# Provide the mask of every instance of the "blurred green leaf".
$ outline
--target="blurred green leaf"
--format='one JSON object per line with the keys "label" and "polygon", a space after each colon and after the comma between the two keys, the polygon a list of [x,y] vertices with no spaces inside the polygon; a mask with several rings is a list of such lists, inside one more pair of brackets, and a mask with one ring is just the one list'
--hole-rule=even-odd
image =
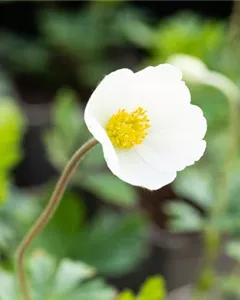
{"label": "blurred green leaf", "polygon": [[228,242],[226,248],[226,253],[232,258],[238,261],[239,263],[240,261],[240,240],[232,240]]}
{"label": "blurred green leaf", "polygon": [[39,206],[35,196],[12,187],[11,186],[8,196],[7,200],[4,204],[0,206],[0,250],[6,257],[14,255],[16,248],[19,243],[21,238],[29,228],[30,225],[35,219],[38,214],[40,210],[40,206]]}
{"label": "blurred green leaf", "polygon": [[213,183],[212,175],[207,168],[202,168],[193,166],[186,169],[179,173],[174,183],[174,188],[177,194],[181,197],[185,197],[193,201],[199,205],[203,208],[207,209],[212,206],[213,196],[212,181]]}
{"label": "blurred green leaf", "polygon": [[[56,260],[41,250],[38,250],[33,252],[28,261],[28,273],[30,286],[32,293],[33,300],[56,299],[60,300],[73,299],[94,300],[92,299],[113,300],[114,298],[115,292],[113,288],[105,284],[103,280],[99,279],[92,279],[95,273],[94,269],[91,268],[81,262],[75,262],[68,259],[63,259],[58,264]],[[0,280],[1,284],[0,289],[0,300],[18,300],[20,299],[16,288],[15,275],[0,268]],[[84,281],[88,279],[88,283]],[[99,294],[99,298],[95,297]]]}
{"label": "blurred green leaf", "polygon": [[207,63],[210,67],[217,64],[222,49],[225,42],[224,25],[220,22],[204,19],[192,13],[180,13],[160,23],[159,27],[155,33],[155,37],[151,46],[152,56],[152,60],[156,63],[163,62],[171,55],[178,53],[183,53],[198,57]]}
{"label": "blurred green leaf", "polygon": [[45,73],[49,68],[48,64],[49,62],[49,52],[45,44],[37,40],[31,40],[9,32],[1,32],[1,40],[2,42],[0,48],[1,53],[4,53],[9,66],[11,70],[19,72],[23,71],[23,69],[25,73],[37,74],[35,73]]}
{"label": "blurred green leaf", "polygon": [[7,179],[6,174],[1,172],[0,175],[0,205],[2,205],[7,200],[8,190],[8,177]]}
{"label": "blurred green leaf", "polygon": [[19,109],[13,99],[4,97],[5,98],[0,98],[0,133],[1,137],[0,144],[0,154],[1,158],[0,165],[0,170],[8,170],[14,166],[20,159],[21,153],[20,143],[23,132],[23,117]]}
{"label": "blurred green leaf", "polygon": [[122,181],[118,178],[109,172],[110,173],[104,172],[106,173],[96,173],[91,175],[93,176],[88,176],[86,180],[82,182],[82,186],[83,186],[90,191],[94,193],[99,197],[103,199],[107,202],[122,206],[126,206],[127,207],[136,205],[137,201],[137,195],[133,187],[126,183]]}
{"label": "blurred green leaf", "polygon": [[114,300],[115,298],[116,293],[113,288],[106,285],[102,279],[96,279],[89,282],[83,283],[81,286],[71,293],[69,298],[72,300],[80,300],[78,299],[85,300]]}
{"label": "blurred green leaf", "polygon": [[118,296],[117,300],[134,300],[136,299],[132,291],[128,290],[127,290],[123,292]]}
{"label": "blurred green leaf", "polygon": [[144,238],[146,228],[146,224],[141,216],[131,214],[126,216],[122,216],[114,213],[106,213],[103,212],[96,216],[90,225],[85,228],[79,236],[78,243],[73,251],[73,257],[77,258],[94,267],[100,271],[101,273],[115,275],[123,273],[134,267],[143,257],[146,252],[146,242]]}
{"label": "blurred green leaf", "polygon": [[19,300],[19,298],[17,294],[17,290],[14,276],[10,273],[6,271],[0,269],[0,283],[1,281],[0,290],[0,300]]}
{"label": "blurred green leaf", "polygon": [[44,141],[46,145],[48,155],[50,160],[56,168],[61,170],[65,165],[71,156],[73,152],[83,144],[87,139],[89,135],[85,125],[83,121],[83,111],[80,105],[77,101],[77,97],[76,93],[72,90],[66,88],[59,90],[56,96],[56,100],[54,104],[53,111],[53,121],[52,128],[44,133]]}
{"label": "blurred green leaf", "polygon": [[203,219],[199,213],[194,208],[189,205],[185,203],[179,202],[169,202],[165,207],[165,209],[170,218],[169,224],[172,231],[179,232],[198,231],[202,229],[203,223]]}
{"label": "blurred green leaf", "polygon": [[136,298],[134,295],[131,291],[127,290],[123,292],[118,296],[117,300],[165,300],[167,292],[165,287],[165,283],[162,277],[157,275],[150,277],[142,284],[138,295]]}
{"label": "blurred green leaf", "polygon": [[[231,299],[235,300],[239,299],[240,293],[239,279],[239,275],[237,274],[231,274],[233,275],[222,276],[219,278],[217,284],[218,284],[217,288],[221,290],[224,294],[226,297],[226,299]],[[223,299],[225,299],[224,297]]]}
{"label": "blurred green leaf", "polygon": [[143,285],[140,290],[139,295],[137,298],[139,300],[164,300],[166,295],[166,292],[164,280],[159,276],[152,276],[154,277],[150,277]]}
{"label": "blurred green leaf", "polygon": [[34,248],[42,248],[49,253],[58,257],[63,257],[67,255],[73,246],[76,241],[79,232],[79,228],[85,216],[85,209],[83,205],[79,200],[79,197],[71,192],[67,192],[64,196],[55,214],[45,230],[39,235],[34,245]]}
{"label": "blurred green leaf", "polygon": [[92,277],[97,272],[92,268],[88,267],[88,266],[81,262],[74,262],[68,259],[63,259],[65,260],[61,262],[57,271],[55,274],[55,279],[53,283],[53,289],[55,294],[59,296],[67,296],[67,293],[71,292],[73,290],[77,287],[78,287],[79,283],[89,277]]}

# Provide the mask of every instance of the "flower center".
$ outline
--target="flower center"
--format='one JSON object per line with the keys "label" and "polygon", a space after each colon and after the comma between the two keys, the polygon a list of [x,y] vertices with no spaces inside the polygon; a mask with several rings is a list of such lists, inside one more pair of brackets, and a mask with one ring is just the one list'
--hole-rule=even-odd
{"label": "flower center", "polygon": [[117,113],[111,116],[109,120],[106,125],[106,131],[112,143],[116,148],[125,149],[129,149],[137,145],[142,144],[143,140],[148,135],[147,130],[150,126],[150,121],[147,116],[147,111],[142,108],[143,107],[139,107],[132,112],[128,112],[124,109],[119,109]]}

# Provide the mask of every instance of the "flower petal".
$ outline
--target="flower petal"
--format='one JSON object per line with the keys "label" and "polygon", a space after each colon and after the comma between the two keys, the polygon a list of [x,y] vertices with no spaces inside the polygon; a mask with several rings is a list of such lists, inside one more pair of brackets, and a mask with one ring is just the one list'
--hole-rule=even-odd
{"label": "flower petal", "polygon": [[150,164],[155,166],[159,171],[165,172],[176,171],[180,171],[184,169],[184,168],[193,164],[201,158],[205,151],[206,147],[206,142],[203,140],[198,142],[188,143],[183,142],[178,144],[174,142],[174,143],[163,144],[160,147],[158,143],[152,144],[143,144],[137,148],[137,152]]}
{"label": "flower petal", "polygon": [[[132,98],[130,94],[131,92],[131,82],[134,74],[131,70],[127,69],[121,69],[107,75],[100,83],[91,96],[86,106],[85,113],[85,120],[89,115],[93,116],[103,127],[105,125],[110,116],[118,111],[118,109],[124,108],[128,108],[131,103],[130,99]],[[87,120],[86,122],[88,127]]]}
{"label": "flower petal", "polygon": [[160,172],[152,165],[145,161],[143,157],[138,154],[135,149],[133,149],[126,151],[116,151],[119,161],[119,170],[113,170],[112,166],[109,165],[109,167],[115,175],[124,181],[136,186],[139,186],[151,190],[156,190],[170,183],[174,180],[176,176],[176,172]]}
{"label": "flower petal", "polygon": [[180,81],[182,78],[182,73],[179,69],[174,66],[170,64],[161,64],[155,67],[151,66],[150,66],[134,74],[138,77],[137,78],[146,82],[151,81],[160,81],[158,80],[165,81]]}
{"label": "flower petal", "polygon": [[143,144],[137,147],[137,150],[144,158],[149,163],[156,166],[159,170],[168,171],[166,170],[179,171],[199,160],[204,153],[206,146],[206,142],[202,140],[204,138],[207,128],[206,120],[203,116],[202,110],[198,107],[194,105],[186,105],[182,109],[175,111],[172,117],[166,116],[166,120],[160,119],[161,118],[155,120],[155,128],[152,127]]}
{"label": "flower petal", "polygon": [[103,149],[104,157],[108,166],[109,164],[114,170],[118,170],[119,166],[119,164],[117,156],[114,148],[106,132],[98,122],[98,121],[93,118],[92,116],[88,115],[86,115],[86,121],[88,125],[89,130],[97,141],[102,144]]}

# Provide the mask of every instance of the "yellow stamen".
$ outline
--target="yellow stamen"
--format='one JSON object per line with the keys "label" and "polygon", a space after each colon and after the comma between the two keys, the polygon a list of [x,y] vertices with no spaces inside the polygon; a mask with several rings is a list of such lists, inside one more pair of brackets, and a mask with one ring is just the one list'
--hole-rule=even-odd
{"label": "yellow stamen", "polygon": [[137,145],[142,144],[143,140],[148,135],[147,130],[150,126],[150,121],[147,116],[147,111],[142,108],[143,107],[139,107],[134,111],[129,113],[124,109],[120,109],[116,114],[112,115],[106,125],[106,130],[109,137],[112,143],[116,148],[123,149],[129,149]]}

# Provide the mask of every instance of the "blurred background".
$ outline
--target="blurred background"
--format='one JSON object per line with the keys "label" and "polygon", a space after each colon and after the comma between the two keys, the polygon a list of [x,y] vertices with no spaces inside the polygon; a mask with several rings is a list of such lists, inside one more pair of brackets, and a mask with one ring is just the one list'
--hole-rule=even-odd
{"label": "blurred background", "polygon": [[[61,171],[75,150],[90,137],[83,120],[83,112],[90,95],[104,75],[119,68],[126,67],[136,71],[148,65],[155,65],[166,62],[172,55],[181,53],[200,58],[210,69],[223,74],[240,87],[240,57],[238,45],[240,34],[240,5],[231,1],[63,1],[40,2],[0,1],[0,218],[0,283],[5,282],[0,288],[0,299],[5,300],[19,299],[2,286],[11,285],[16,248],[24,234],[45,206]],[[229,184],[221,181],[222,167],[228,148],[230,136],[228,125],[230,117],[227,98],[217,89],[203,85],[189,84],[193,102],[201,107],[208,121],[207,152],[201,161],[181,172],[173,184],[153,193],[129,186],[112,175],[107,169],[99,145],[88,155],[75,175],[54,218],[35,242],[29,254],[29,270],[33,286],[41,287],[40,300],[48,299],[44,286],[48,285],[53,270],[62,276],[82,270],[81,284],[72,296],[59,288],[51,292],[61,296],[55,299],[111,300],[118,291],[129,288],[136,292],[147,277],[157,274],[163,277],[167,291],[171,291],[194,282],[205,263],[206,254],[215,236],[209,234],[210,222],[221,238],[220,242],[215,243],[218,261],[215,276],[204,276],[200,289],[216,285],[220,280],[224,281],[219,292],[227,299],[239,299],[240,293],[239,285],[240,239],[240,158],[234,159],[234,168],[226,171],[230,173]],[[221,213],[212,218],[219,188],[226,194],[227,203]],[[238,143],[235,139],[235,146],[237,151]]]}

